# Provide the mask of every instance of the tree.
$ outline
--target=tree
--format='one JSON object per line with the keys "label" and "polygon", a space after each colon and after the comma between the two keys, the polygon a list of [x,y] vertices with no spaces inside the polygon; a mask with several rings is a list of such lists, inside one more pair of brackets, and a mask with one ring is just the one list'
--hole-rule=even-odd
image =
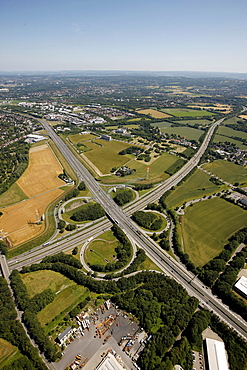
{"label": "tree", "polygon": [[64,229],[66,225],[66,222],[63,220],[59,220],[58,223],[58,229]]}
{"label": "tree", "polygon": [[83,191],[87,190],[86,189],[86,186],[84,182],[82,180],[81,182],[78,186],[78,190]]}
{"label": "tree", "polygon": [[75,247],[72,251],[72,255],[77,255],[78,251],[78,247]]}

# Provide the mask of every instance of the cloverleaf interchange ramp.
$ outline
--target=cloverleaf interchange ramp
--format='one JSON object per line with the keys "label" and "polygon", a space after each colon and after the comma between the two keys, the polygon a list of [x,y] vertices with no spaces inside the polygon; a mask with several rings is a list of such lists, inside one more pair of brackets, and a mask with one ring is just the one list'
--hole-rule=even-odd
{"label": "cloverleaf interchange ramp", "polygon": [[[229,311],[229,308],[213,295],[209,289],[206,289],[197,277],[190,272],[183,266],[173,259],[165,252],[152,240],[142,233],[140,228],[138,228],[128,215],[132,213],[136,210],[142,208],[149,203],[157,200],[161,195],[172,187],[176,185],[197,165],[208,146],[214,131],[218,125],[222,123],[223,118],[213,124],[209,129],[201,146],[196,153],[178,172],[143,196],[133,202],[123,210],[106,194],[88,171],[70,150],[58,135],[54,131],[50,125],[42,120],[39,120],[64,157],[77,175],[80,181],[83,180],[93,195],[96,201],[100,203],[111,220],[116,223],[133,239],[137,246],[144,249],[146,253],[160,268],[165,274],[172,277],[186,289],[190,295],[192,295],[199,299],[200,305],[212,311],[216,314],[231,327],[235,329],[241,336],[247,339],[247,324],[241,317]],[[71,243],[75,239],[80,240],[85,239],[85,234],[89,235],[89,228],[67,237],[65,241],[54,248],[50,250],[49,254],[70,248],[71,248]],[[39,261],[44,257],[47,250],[43,248],[41,253],[38,249],[35,256],[29,252],[29,259],[25,256],[22,261],[21,266],[27,265]],[[104,226],[99,223],[90,227],[94,235],[98,234],[105,227],[109,227],[110,223],[108,220],[103,220]],[[19,255],[19,261],[23,258]]]}

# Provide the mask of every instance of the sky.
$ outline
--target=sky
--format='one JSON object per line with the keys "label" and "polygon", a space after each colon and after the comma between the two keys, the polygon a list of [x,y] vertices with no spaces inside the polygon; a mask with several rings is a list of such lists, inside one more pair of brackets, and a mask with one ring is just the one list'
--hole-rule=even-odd
{"label": "sky", "polygon": [[247,0],[95,0],[0,0],[0,71],[50,71],[73,70],[120,70],[143,71],[191,71],[232,72],[247,73]]}

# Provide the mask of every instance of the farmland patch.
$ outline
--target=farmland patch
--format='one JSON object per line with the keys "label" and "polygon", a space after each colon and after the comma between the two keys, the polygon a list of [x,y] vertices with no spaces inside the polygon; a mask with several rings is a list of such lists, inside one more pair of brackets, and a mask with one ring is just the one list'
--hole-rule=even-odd
{"label": "farmland patch", "polygon": [[202,167],[204,168],[217,176],[218,176],[224,180],[231,183],[239,182],[241,184],[246,184],[247,182],[247,169],[244,167],[225,160],[218,160],[211,163],[206,164]]}
{"label": "farmland patch", "polygon": [[228,238],[241,228],[246,226],[247,220],[247,212],[241,208],[226,201],[220,198],[214,198],[212,199],[196,203],[191,207],[186,208],[185,214],[182,218],[182,236],[185,253],[189,255],[192,262],[197,266],[202,266],[221,252]]}
{"label": "farmland patch", "polygon": [[177,117],[197,117],[210,116],[214,115],[214,113],[203,110],[190,109],[184,108],[165,108],[161,111],[164,112],[170,115]]}
{"label": "farmland patch", "polygon": [[170,117],[170,115],[166,113],[158,111],[159,110],[151,109],[144,109],[142,110],[138,110],[138,113],[146,115],[149,115],[154,118],[165,118]]}

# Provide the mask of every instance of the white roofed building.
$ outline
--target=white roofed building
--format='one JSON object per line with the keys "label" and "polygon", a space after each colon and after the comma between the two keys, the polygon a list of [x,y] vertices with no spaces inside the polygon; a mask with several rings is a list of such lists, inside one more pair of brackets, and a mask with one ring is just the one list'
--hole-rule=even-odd
{"label": "white roofed building", "polygon": [[206,346],[206,354],[205,358],[206,362],[206,368],[209,370],[229,370],[229,369],[226,352],[224,342],[217,340],[209,338],[205,338]]}
{"label": "white roofed building", "polygon": [[243,276],[235,283],[234,287],[236,291],[246,298],[247,298],[247,278],[244,276]]}
{"label": "white roofed building", "polygon": [[95,369],[96,370],[123,370],[125,369],[124,364],[121,364],[122,361],[119,358],[118,361],[114,355],[112,355],[114,354],[108,353],[106,357],[101,361]]}

